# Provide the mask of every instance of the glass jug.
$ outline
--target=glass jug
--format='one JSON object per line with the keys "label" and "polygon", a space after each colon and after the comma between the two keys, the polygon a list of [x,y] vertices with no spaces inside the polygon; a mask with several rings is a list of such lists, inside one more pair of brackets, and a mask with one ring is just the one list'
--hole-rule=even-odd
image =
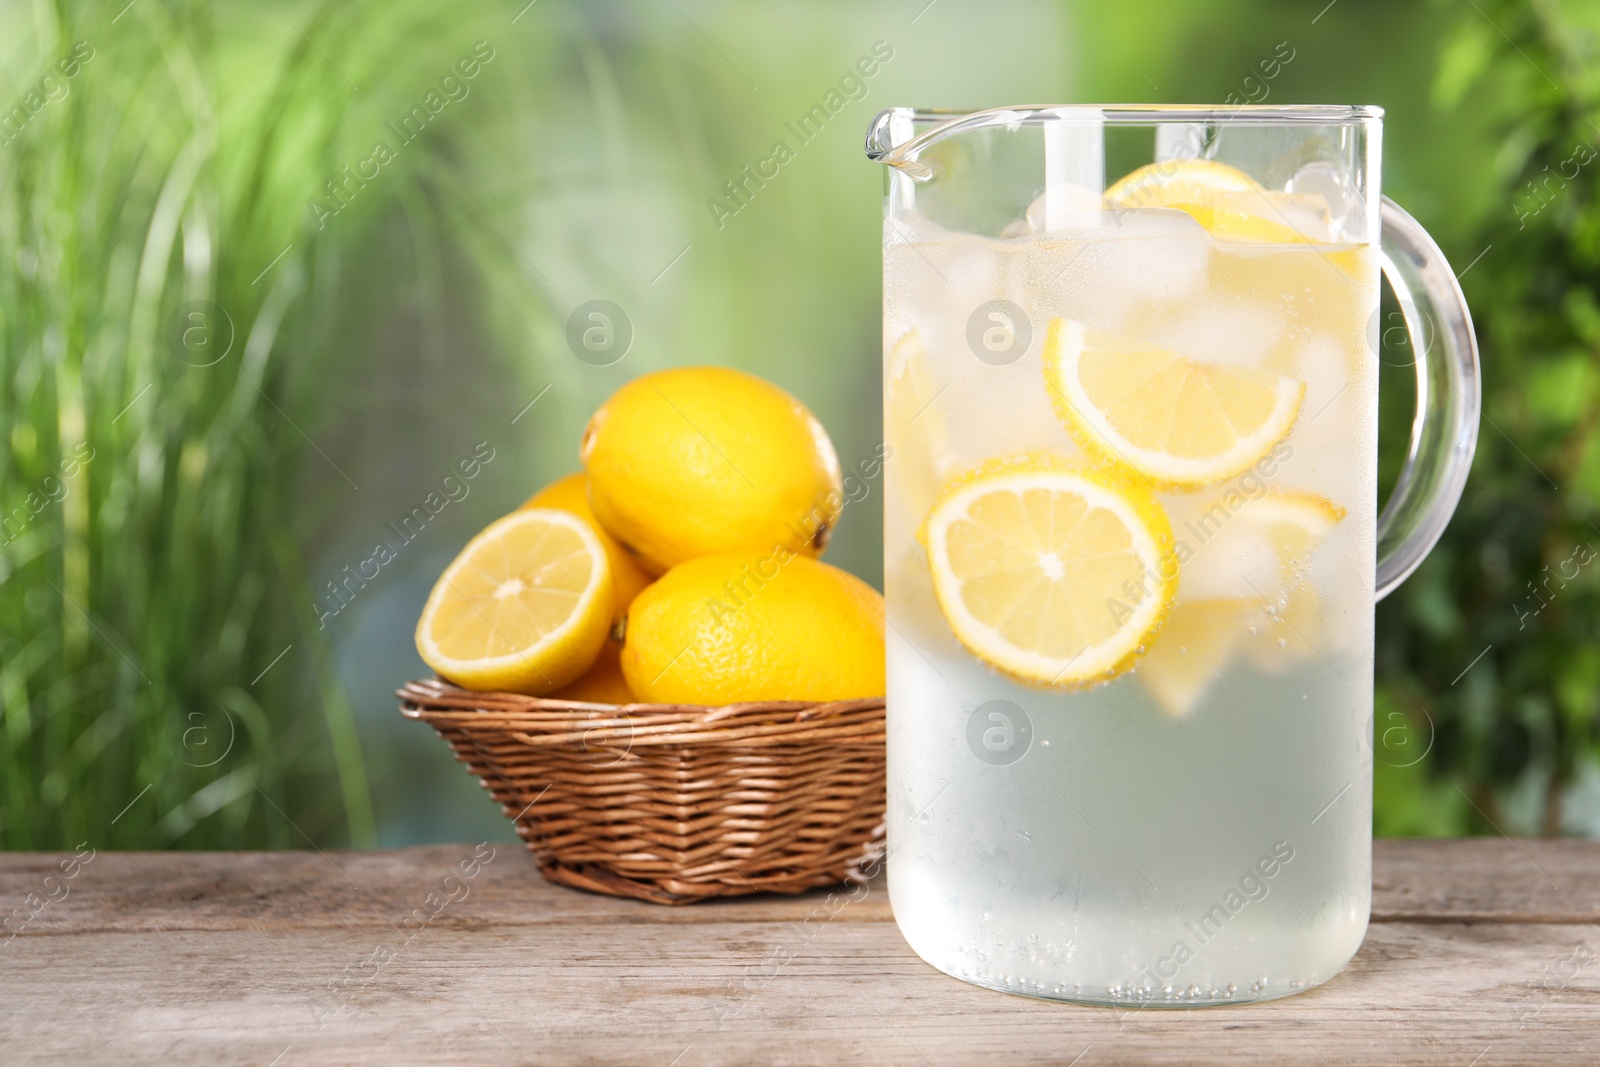
{"label": "glass jug", "polygon": [[[1480,408],[1477,354],[1468,311],[1450,268],[1426,232],[1380,192],[1380,108],[1061,106],[950,113],[892,109],[875,117],[866,140],[869,158],[885,164],[884,297],[889,890],[898,925],[919,956],[948,974],[994,989],[1104,1005],[1181,1007],[1272,999],[1326,982],[1356,953],[1370,917],[1374,604],[1419,565],[1450,519],[1472,460]],[[1379,275],[1395,289],[1416,354],[1417,410],[1407,463],[1381,516],[1376,505]]]}

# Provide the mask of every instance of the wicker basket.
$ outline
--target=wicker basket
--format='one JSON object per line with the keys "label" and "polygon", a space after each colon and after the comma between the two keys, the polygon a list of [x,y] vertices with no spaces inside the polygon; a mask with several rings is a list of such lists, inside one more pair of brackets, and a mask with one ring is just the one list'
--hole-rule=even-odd
{"label": "wicker basket", "polygon": [[718,708],[655,704],[608,705],[469,691],[436,680],[410,683],[398,691],[403,715],[432,725],[514,820],[546,879],[573,887],[671,905],[757,892],[794,893],[859,877],[883,855],[885,795],[884,700],[879,698],[812,704],[791,701],[737,704]]}

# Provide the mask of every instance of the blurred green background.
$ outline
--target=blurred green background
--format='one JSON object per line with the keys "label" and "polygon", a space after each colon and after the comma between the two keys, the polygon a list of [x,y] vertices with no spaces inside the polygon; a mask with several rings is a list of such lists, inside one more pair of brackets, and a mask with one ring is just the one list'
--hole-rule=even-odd
{"label": "blurred green background", "polygon": [[[1042,0],[768,3],[537,0],[475,6],[420,1],[23,4],[0,3],[0,746],[0,848],[306,847],[513,837],[509,825],[430,731],[396,714],[393,686],[424,674],[410,632],[433,578],[473,532],[576,463],[577,434],[591,409],[628,377],[671,364],[726,362],[778,381],[820,415],[848,467],[879,442],[879,172],[861,153],[867,120],[891,104],[960,108],[1071,101],[1370,103],[1387,108],[1384,187],[1430,229],[1462,274],[1484,349],[1486,414],[1473,477],[1445,543],[1378,615],[1377,833],[1600,833],[1600,586],[1590,568],[1566,582],[1551,573],[1581,545],[1600,549],[1599,223],[1590,146],[1600,143],[1600,5],[1589,3],[1220,0],[1214,3]],[[577,360],[565,340],[569,315],[596,298],[619,305],[633,331],[626,358],[603,368]],[[874,508],[847,508],[829,559],[881,585],[880,517]],[[803,146],[786,131],[877,44],[893,57]],[[1384,473],[1393,478],[1408,429],[1407,353],[1385,348]],[[331,587],[420,506],[429,521],[375,577],[341,599]],[[731,216],[708,203],[783,138],[796,157]],[[474,479],[445,480],[473,454],[492,456]]]}

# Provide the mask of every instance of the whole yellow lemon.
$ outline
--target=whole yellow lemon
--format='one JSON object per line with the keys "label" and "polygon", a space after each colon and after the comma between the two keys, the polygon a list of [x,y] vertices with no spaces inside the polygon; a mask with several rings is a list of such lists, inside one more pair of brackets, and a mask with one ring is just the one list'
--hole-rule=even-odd
{"label": "whole yellow lemon", "polygon": [[885,693],[884,609],[881,595],[853,575],[780,546],[777,550],[733,552],[703,557],[678,565],[638,596],[628,611],[621,666],[631,691],[642,701],[714,705],[772,699],[819,701],[881,696]]}
{"label": "whole yellow lemon", "polygon": [[597,521],[587,502],[587,476],[581,471],[556,480],[540,490],[521,506],[520,511],[536,508],[556,508],[578,516],[592,527],[604,548],[613,578],[613,622],[620,622],[634,598],[651,580],[635,560]]}
{"label": "whole yellow lemon", "polygon": [[620,668],[620,646],[608,639],[602,646],[599,654],[593,665],[579,678],[551,695],[555,699],[611,704],[627,704],[637,702],[629,688]]}
{"label": "whole yellow lemon", "polygon": [[780,388],[743,372],[720,367],[691,367],[646,374],[622,387],[595,412],[583,434],[580,453],[588,475],[588,501],[599,523],[634,554],[647,571],[656,575],[686,560],[715,553],[748,549],[769,552],[781,545],[808,556],[821,555],[842,507],[841,474],[836,452],[822,426],[804,405]]}

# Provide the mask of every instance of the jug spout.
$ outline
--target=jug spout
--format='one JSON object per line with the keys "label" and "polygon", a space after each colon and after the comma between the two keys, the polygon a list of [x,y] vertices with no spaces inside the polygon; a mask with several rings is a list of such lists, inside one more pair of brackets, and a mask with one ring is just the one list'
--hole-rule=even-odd
{"label": "jug spout", "polygon": [[869,159],[894,168],[919,183],[935,178],[935,170],[918,158],[928,149],[939,142],[957,135],[995,126],[1015,128],[1025,124],[1036,124],[1085,115],[1098,119],[1099,110],[1064,107],[999,108],[973,112],[934,109],[922,110],[902,107],[883,110],[871,121],[864,148]]}
{"label": "jug spout", "polygon": [[915,111],[909,108],[891,108],[880,112],[872,121],[865,137],[865,149],[868,159],[898,169],[917,182],[926,181],[933,177],[933,169],[909,156],[907,148],[913,141],[913,122]]}

